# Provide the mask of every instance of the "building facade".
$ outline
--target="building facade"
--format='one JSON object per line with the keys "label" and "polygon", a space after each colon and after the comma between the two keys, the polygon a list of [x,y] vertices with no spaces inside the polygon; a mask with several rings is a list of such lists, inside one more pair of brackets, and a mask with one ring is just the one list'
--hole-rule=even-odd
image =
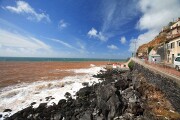
{"label": "building facade", "polygon": [[180,35],[176,37],[172,39],[171,38],[167,44],[167,49],[168,47],[167,54],[167,62],[172,63],[173,63],[175,58],[178,56],[180,56]]}
{"label": "building facade", "polygon": [[171,31],[172,36],[173,35],[180,34],[180,18],[170,27]]}

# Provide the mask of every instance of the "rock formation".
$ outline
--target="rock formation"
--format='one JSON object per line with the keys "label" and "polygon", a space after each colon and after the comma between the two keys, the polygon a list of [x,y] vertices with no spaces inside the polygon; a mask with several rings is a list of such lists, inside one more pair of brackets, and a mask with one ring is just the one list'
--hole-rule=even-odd
{"label": "rock formation", "polygon": [[[149,95],[157,90],[152,86],[150,87],[146,81],[141,76],[135,77],[139,75],[135,70],[134,73],[128,72],[121,72],[113,70],[108,70],[106,72],[101,70],[101,73],[97,75],[94,75],[94,77],[98,77],[102,82],[90,86],[84,83],[85,87],[79,90],[76,94],[76,99],[73,99],[70,93],[65,94],[66,99],[61,99],[57,105],[56,104],[49,106],[45,103],[40,104],[38,108],[33,108],[32,105],[27,108],[20,111],[16,113],[10,117],[6,118],[6,120],[46,120],[151,120],[156,119],[159,117],[152,112],[150,108],[148,102],[146,101],[150,99]],[[180,119],[177,112],[177,116],[172,119]],[[163,117],[168,117],[167,115]]]}

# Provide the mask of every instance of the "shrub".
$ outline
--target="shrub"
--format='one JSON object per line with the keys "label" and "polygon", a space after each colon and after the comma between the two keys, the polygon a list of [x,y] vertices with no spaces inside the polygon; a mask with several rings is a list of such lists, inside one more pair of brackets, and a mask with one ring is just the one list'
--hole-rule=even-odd
{"label": "shrub", "polygon": [[134,62],[132,61],[131,60],[128,64],[129,69],[132,71],[134,66]]}

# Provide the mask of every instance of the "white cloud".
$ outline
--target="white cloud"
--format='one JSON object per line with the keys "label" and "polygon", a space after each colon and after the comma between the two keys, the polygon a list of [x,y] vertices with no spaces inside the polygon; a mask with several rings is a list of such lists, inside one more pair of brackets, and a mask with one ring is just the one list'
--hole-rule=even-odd
{"label": "white cloud", "polygon": [[101,11],[103,20],[102,29],[100,31],[108,37],[106,38],[109,38],[115,36],[117,34],[123,33],[124,31],[125,30],[121,27],[133,19],[132,18],[137,15],[137,8],[135,4],[136,4],[138,0],[107,0],[103,0]]}
{"label": "white cloud", "polygon": [[121,44],[125,44],[126,43],[126,39],[123,35],[123,38],[122,36],[120,40]]}
{"label": "white cloud", "polygon": [[[0,56],[19,57],[61,57],[68,58],[85,57],[89,57],[89,53],[88,52],[83,44],[77,46],[77,48],[66,42],[58,39],[54,39],[54,42],[56,42],[66,47],[58,46],[59,47],[53,46],[52,46],[44,41],[43,40],[46,40],[51,38],[46,38],[40,39],[32,35],[26,31],[11,23],[1,18],[0,19],[0,27],[1,25],[0,32]],[[48,42],[48,43],[52,43],[53,40],[49,41]],[[80,41],[82,40],[77,39]]]}
{"label": "white cloud", "polygon": [[2,46],[13,47],[25,48],[38,49],[48,49],[46,50],[50,49],[50,46],[47,45],[41,41],[37,39],[38,38],[24,36],[19,34],[10,32],[5,30],[0,29],[0,43]]}
{"label": "white cloud", "polygon": [[48,14],[42,13],[37,13],[27,2],[21,1],[16,1],[16,6],[14,7],[15,6],[10,6],[2,7],[5,9],[18,14],[25,14],[27,15],[27,19],[30,20],[34,20],[40,22],[38,21],[47,20],[45,21],[50,22],[50,19]]}
{"label": "white cloud", "polygon": [[63,20],[60,20],[58,24],[59,31],[60,30],[61,30],[67,27],[68,27],[69,24]]}
{"label": "white cloud", "polygon": [[96,38],[102,41],[106,41],[107,40],[107,36],[106,38],[102,33],[103,32],[98,32],[95,28],[91,28],[93,29],[89,30],[89,32],[87,33],[90,38],[92,38],[90,37]]}
{"label": "white cloud", "polygon": [[76,40],[78,41],[76,43],[78,47],[78,51],[81,53],[87,54],[88,56],[89,52],[88,50],[87,52],[86,44],[87,43],[83,42],[83,40],[77,38]]}
{"label": "white cloud", "polygon": [[92,37],[96,37],[98,32],[97,31],[96,29],[92,28],[88,33],[89,36]]}
{"label": "white cloud", "polygon": [[77,44],[80,48],[80,49],[85,50],[85,46],[82,42],[81,43],[78,39]]}
{"label": "white cloud", "polygon": [[30,56],[28,57],[35,56],[45,56],[52,55],[53,52],[52,51],[51,46],[50,46],[38,39],[34,37],[11,32],[11,31],[0,29],[0,45],[1,43],[0,52],[0,56]]}
{"label": "white cloud", "polygon": [[96,15],[98,14],[100,17],[97,19],[101,19],[101,24],[102,22],[101,28],[98,32],[96,29],[92,28],[88,33],[89,36],[92,37],[100,39],[102,41],[106,41],[115,36],[118,35],[122,34],[128,31],[128,30],[123,29],[123,26],[132,20],[133,17],[137,15],[137,9],[135,5],[136,4],[138,0],[103,0],[100,6],[100,10]]}
{"label": "white cloud", "polygon": [[85,51],[85,46],[81,43],[79,42],[77,43],[80,48],[75,47],[68,43],[63,41],[63,40],[56,39],[52,38],[45,38],[55,42],[59,43],[64,46],[68,48],[70,48],[70,52],[72,49],[74,54],[75,50],[77,52],[83,53],[87,53],[86,49]]}
{"label": "white cloud", "polygon": [[110,45],[109,45],[106,47],[113,50],[117,50],[118,48],[118,47],[112,44]]}
{"label": "white cloud", "polygon": [[[172,19],[176,19],[179,17],[180,9],[180,1],[178,0],[165,0],[167,1],[161,0],[153,0],[149,1],[145,0],[140,0],[138,3],[139,9],[142,13],[142,15],[137,24],[137,29],[140,30],[144,30],[148,31],[144,33],[139,35],[137,38],[135,38],[137,41],[138,42],[137,47],[152,40],[160,31],[162,27],[167,25],[170,22],[174,20]],[[131,42],[130,45],[129,51],[131,51],[133,50],[132,46],[133,46]]]}
{"label": "white cloud", "polygon": [[162,26],[166,25],[171,21],[174,19],[178,19],[176,18],[179,17],[180,9],[180,1],[178,0],[172,0],[168,1],[160,0],[156,0],[148,1],[140,0],[139,5],[140,9],[143,14],[143,15],[140,19],[138,23],[138,28],[141,30],[146,29],[150,30],[151,29],[158,29],[158,30],[162,28]]}
{"label": "white cloud", "polygon": [[80,49],[79,49],[61,40],[56,39],[52,39],[50,40],[61,44],[69,49],[62,48],[58,47],[58,48],[53,47],[53,48],[41,40],[37,38],[24,34],[13,33],[12,31],[11,31],[0,29],[0,56],[21,57],[66,57],[64,58],[71,57],[88,57],[86,50],[85,52],[85,47],[84,50],[82,45]]}
{"label": "white cloud", "polygon": [[77,49],[75,48],[71,45],[61,40],[52,38],[47,38],[50,40],[61,44],[67,47],[73,49]]}

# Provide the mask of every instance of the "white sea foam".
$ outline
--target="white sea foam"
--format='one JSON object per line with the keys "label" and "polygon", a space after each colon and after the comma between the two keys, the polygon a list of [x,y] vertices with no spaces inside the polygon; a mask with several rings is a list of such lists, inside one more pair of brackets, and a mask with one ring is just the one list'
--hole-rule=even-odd
{"label": "white sea foam", "polygon": [[[81,88],[83,87],[82,83],[85,82],[89,82],[89,85],[92,85],[95,81],[95,83],[99,82],[97,78],[92,77],[92,75],[96,74],[101,70],[105,70],[101,67],[90,67],[92,68],[84,69],[78,69],[70,70],[76,73],[85,73],[87,74],[66,77],[61,80],[45,81],[41,81],[30,83],[22,83],[14,86],[10,86],[2,89],[0,91],[0,114],[4,115],[8,114],[12,114],[17,112],[29,106],[32,102],[36,102],[36,104],[32,106],[34,107],[38,107],[40,103],[48,103],[48,105],[52,105],[53,103],[57,104],[59,100],[65,98],[64,95],[67,92],[72,93],[70,94],[74,97],[75,93]],[[13,111],[10,113],[3,113],[4,109],[10,109]],[[50,98],[55,98],[48,101],[47,102],[45,98],[49,96],[53,96]],[[4,119],[0,118],[0,120]]]}

